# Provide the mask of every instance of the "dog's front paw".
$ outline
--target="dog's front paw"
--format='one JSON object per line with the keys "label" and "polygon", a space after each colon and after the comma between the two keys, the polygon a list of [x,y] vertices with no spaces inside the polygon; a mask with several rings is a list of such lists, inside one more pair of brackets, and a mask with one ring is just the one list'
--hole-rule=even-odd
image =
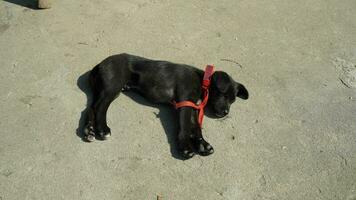
{"label": "dog's front paw", "polygon": [[84,129],[84,135],[83,139],[88,142],[92,142],[95,141],[95,136],[94,127],[92,125],[88,124]]}
{"label": "dog's front paw", "polygon": [[181,139],[178,141],[179,151],[181,155],[184,159],[187,159],[191,158],[195,155],[193,147],[190,140],[185,138],[183,139]]}
{"label": "dog's front paw", "polygon": [[100,132],[96,135],[98,136],[100,140],[106,140],[111,136],[111,132]]}
{"label": "dog's front paw", "polygon": [[191,149],[185,149],[187,150],[183,150],[181,153],[182,156],[186,159],[192,158],[195,154]]}
{"label": "dog's front paw", "polygon": [[97,130],[96,137],[97,135],[98,139],[103,140],[107,140],[111,135],[110,127],[109,129],[108,127],[102,130],[98,129],[100,130]]}
{"label": "dog's front paw", "polygon": [[199,154],[203,156],[207,156],[215,152],[214,151],[214,150],[212,146],[202,138],[198,138],[200,139],[197,139],[196,144],[196,148]]}

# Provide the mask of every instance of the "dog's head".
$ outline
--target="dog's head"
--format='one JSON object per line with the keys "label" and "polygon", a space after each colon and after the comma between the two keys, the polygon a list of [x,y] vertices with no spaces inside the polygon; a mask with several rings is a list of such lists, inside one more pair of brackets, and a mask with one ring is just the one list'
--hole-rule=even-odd
{"label": "dog's head", "polygon": [[247,89],[241,84],[233,80],[227,73],[220,71],[216,71],[212,76],[211,80],[211,84],[209,92],[209,101],[208,103],[217,117],[222,117],[226,116],[229,112],[231,104],[235,101],[236,97],[246,100],[249,95]]}

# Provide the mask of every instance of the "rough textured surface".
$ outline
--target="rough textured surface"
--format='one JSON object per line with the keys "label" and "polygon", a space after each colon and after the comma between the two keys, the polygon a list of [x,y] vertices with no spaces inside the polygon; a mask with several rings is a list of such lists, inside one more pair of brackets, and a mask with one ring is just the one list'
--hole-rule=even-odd
{"label": "rough textured surface", "polygon": [[50,8],[52,3],[51,0],[38,0],[38,8],[45,9]]}
{"label": "rough textured surface", "polygon": [[[0,170],[0,200],[30,199],[156,199],[158,195],[162,199],[182,200],[193,199],[229,200],[246,199],[356,200],[356,90],[345,86],[340,80],[340,70],[334,62],[356,63],[356,0],[303,0],[299,1],[283,0],[261,1],[253,0],[189,1],[159,0],[89,0],[85,1],[57,0],[50,10],[33,10],[21,1],[0,1]],[[83,143],[76,133],[82,111],[86,104],[86,96],[77,85],[78,78],[107,56],[123,52],[194,65],[203,68],[205,64],[212,63],[246,85],[252,97],[247,101],[237,101],[232,108],[230,117],[224,120],[206,119],[204,133],[207,139],[215,148],[215,153],[208,157],[195,157],[187,161],[176,160],[171,154],[169,139],[174,130],[173,111],[167,107],[156,107],[138,103],[123,94],[110,107],[108,117],[113,136],[106,142]]]}

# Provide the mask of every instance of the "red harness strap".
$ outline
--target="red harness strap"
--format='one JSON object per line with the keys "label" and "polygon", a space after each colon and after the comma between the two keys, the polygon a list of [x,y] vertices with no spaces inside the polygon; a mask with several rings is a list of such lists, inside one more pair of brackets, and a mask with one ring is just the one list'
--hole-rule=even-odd
{"label": "red harness strap", "polygon": [[200,127],[202,127],[204,112],[204,108],[206,105],[208,101],[209,95],[209,88],[212,74],[213,76],[214,70],[214,66],[212,65],[207,65],[205,70],[204,77],[202,83],[203,98],[202,102],[198,105],[190,101],[184,101],[178,102],[178,103],[174,101],[173,104],[174,105],[176,109],[183,107],[191,107],[197,110],[199,110],[198,115],[198,122]]}

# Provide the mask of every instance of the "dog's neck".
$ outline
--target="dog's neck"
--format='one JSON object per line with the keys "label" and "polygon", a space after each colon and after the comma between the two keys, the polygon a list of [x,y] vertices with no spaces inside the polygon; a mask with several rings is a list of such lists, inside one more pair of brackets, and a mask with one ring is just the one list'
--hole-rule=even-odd
{"label": "dog's neck", "polygon": [[195,72],[197,72],[195,73],[199,76],[199,80],[203,80],[204,76],[204,71],[200,69],[196,68]]}
{"label": "dog's neck", "polygon": [[[206,73],[202,70],[197,68],[195,68],[195,73],[199,76],[199,80],[201,80],[202,81],[204,77],[204,73]],[[214,72],[211,76],[211,82],[215,74]],[[201,81],[200,85],[202,83]],[[212,82],[211,83],[212,85]]]}

